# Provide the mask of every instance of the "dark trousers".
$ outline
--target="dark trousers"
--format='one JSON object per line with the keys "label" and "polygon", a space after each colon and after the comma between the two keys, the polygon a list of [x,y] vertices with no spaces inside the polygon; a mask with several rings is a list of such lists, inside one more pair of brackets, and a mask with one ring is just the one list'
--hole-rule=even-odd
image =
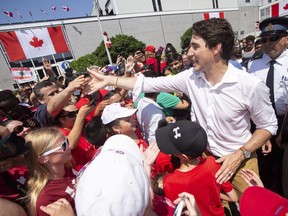
{"label": "dark trousers", "polygon": [[288,143],[285,143],[284,147],[284,151],[282,167],[283,172],[282,173],[282,177],[283,191],[284,197],[288,199]]}
{"label": "dark trousers", "polygon": [[257,150],[259,173],[261,179],[265,187],[266,188],[271,190],[280,195],[283,195],[282,184],[282,169],[283,153],[283,149],[280,149],[277,145],[275,141],[276,137],[272,137],[271,141],[272,145],[272,152],[265,156],[262,154],[262,150],[261,148]]}
{"label": "dark trousers", "polygon": [[272,146],[272,152],[265,156],[262,154],[262,150],[261,148],[257,150],[258,161],[259,169],[259,174],[262,181],[265,187],[269,189],[278,194],[283,196],[282,175],[282,170],[283,156],[284,152],[282,148],[278,147],[276,143],[276,138],[277,136],[280,132],[283,119],[284,116],[277,116],[278,124],[278,131],[276,136],[274,136],[270,139]]}

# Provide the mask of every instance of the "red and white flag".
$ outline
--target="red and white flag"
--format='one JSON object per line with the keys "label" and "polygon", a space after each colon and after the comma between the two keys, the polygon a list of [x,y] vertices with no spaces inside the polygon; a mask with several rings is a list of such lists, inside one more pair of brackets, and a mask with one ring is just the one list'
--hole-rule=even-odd
{"label": "red and white flag", "polygon": [[51,6],[51,9],[54,11],[56,11],[56,6]]}
{"label": "red and white flag", "polygon": [[224,12],[211,12],[209,13],[204,13],[203,16],[204,14],[204,19],[207,20],[213,18],[224,18]]}
{"label": "red and white flag", "polygon": [[273,17],[284,16],[288,14],[288,0],[284,0],[280,2],[275,4],[271,5],[271,17]]}
{"label": "red and white flag", "polygon": [[9,17],[13,17],[13,13],[5,10],[3,10],[3,13]]}
{"label": "red and white flag", "polygon": [[112,43],[107,33],[104,31],[103,33],[104,43],[105,43],[107,48],[108,48],[112,47]]}
{"label": "red and white flag", "polygon": [[63,11],[67,12],[71,9],[70,8],[66,6],[62,6]]}
{"label": "red and white flag", "polygon": [[19,68],[11,68],[11,71],[13,80],[20,80],[24,81],[33,80],[34,76],[34,71],[29,68],[25,67]]}
{"label": "red and white flag", "polygon": [[49,55],[70,51],[69,50],[63,34],[61,26],[56,27],[42,28],[28,29],[9,32],[0,32],[0,39],[6,51],[11,62],[27,59]]}

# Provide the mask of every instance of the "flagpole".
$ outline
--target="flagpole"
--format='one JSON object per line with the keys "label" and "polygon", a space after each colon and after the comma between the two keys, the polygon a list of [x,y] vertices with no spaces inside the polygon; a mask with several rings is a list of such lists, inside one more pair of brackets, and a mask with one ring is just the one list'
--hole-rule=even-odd
{"label": "flagpole", "polygon": [[23,23],[23,18],[19,11],[15,8],[15,10],[17,13],[19,17],[20,18],[22,23]]}
{"label": "flagpole", "polygon": [[31,17],[33,22],[34,22],[34,20],[33,15],[31,11],[29,11],[29,13]]}
{"label": "flagpole", "polygon": [[97,16],[100,29],[104,44],[108,58],[110,65],[112,65],[112,61],[110,53],[108,48],[105,42],[105,38],[104,38],[102,26],[100,21],[99,10],[99,4],[98,0],[95,0],[95,4],[97,8],[97,14],[96,12]]}

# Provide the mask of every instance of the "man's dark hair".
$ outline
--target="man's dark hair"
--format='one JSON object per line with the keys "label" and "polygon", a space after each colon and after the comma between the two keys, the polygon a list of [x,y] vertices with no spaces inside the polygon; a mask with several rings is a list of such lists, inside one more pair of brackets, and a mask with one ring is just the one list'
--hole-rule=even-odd
{"label": "man's dark hair", "polygon": [[208,47],[211,49],[217,46],[217,44],[221,43],[222,47],[221,58],[226,59],[224,60],[229,60],[232,53],[235,38],[233,30],[230,23],[225,19],[219,18],[212,18],[208,20],[204,20],[194,23],[192,27],[193,31],[193,34],[199,36],[205,40]]}
{"label": "man's dark hair", "polygon": [[120,92],[116,90],[112,90],[108,92],[108,94],[107,92],[103,98],[103,100],[108,100],[109,99],[116,94],[119,94],[121,96]]}
{"label": "man's dark hair", "polygon": [[172,54],[167,57],[167,63],[170,64],[175,61],[182,61],[182,56],[181,55],[177,53],[174,53]]}
{"label": "man's dark hair", "polygon": [[54,83],[48,80],[44,80],[42,81],[37,83],[34,88],[33,90],[35,94],[36,98],[42,100],[43,98],[43,94],[40,93],[40,90],[43,88],[50,86],[54,86],[56,87]]}
{"label": "man's dark hair", "polygon": [[106,128],[103,124],[103,123],[100,116],[95,116],[88,122],[84,129],[84,135],[87,140],[88,141],[92,144],[96,146],[102,146],[105,142],[107,138],[107,132]]}
{"label": "man's dark hair", "polygon": [[251,35],[249,35],[244,39],[246,39],[246,43],[252,41],[253,44],[255,40],[255,36]]}

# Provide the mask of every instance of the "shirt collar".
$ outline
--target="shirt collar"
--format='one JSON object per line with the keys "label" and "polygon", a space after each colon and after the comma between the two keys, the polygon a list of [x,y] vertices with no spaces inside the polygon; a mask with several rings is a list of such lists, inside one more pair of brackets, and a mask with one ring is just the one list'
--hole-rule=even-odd
{"label": "shirt collar", "polygon": [[[230,63],[229,62],[227,70],[223,78],[222,77],[222,81],[216,85],[216,86],[220,85],[224,83],[235,83],[239,81],[238,78],[238,76],[235,76],[235,70],[239,70],[239,69],[235,67]],[[199,80],[200,78],[202,79],[206,82],[208,82],[206,78],[205,73],[203,71],[199,72],[197,72],[193,71],[198,78]],[[244,70],[243,73],[245,72]]]}

